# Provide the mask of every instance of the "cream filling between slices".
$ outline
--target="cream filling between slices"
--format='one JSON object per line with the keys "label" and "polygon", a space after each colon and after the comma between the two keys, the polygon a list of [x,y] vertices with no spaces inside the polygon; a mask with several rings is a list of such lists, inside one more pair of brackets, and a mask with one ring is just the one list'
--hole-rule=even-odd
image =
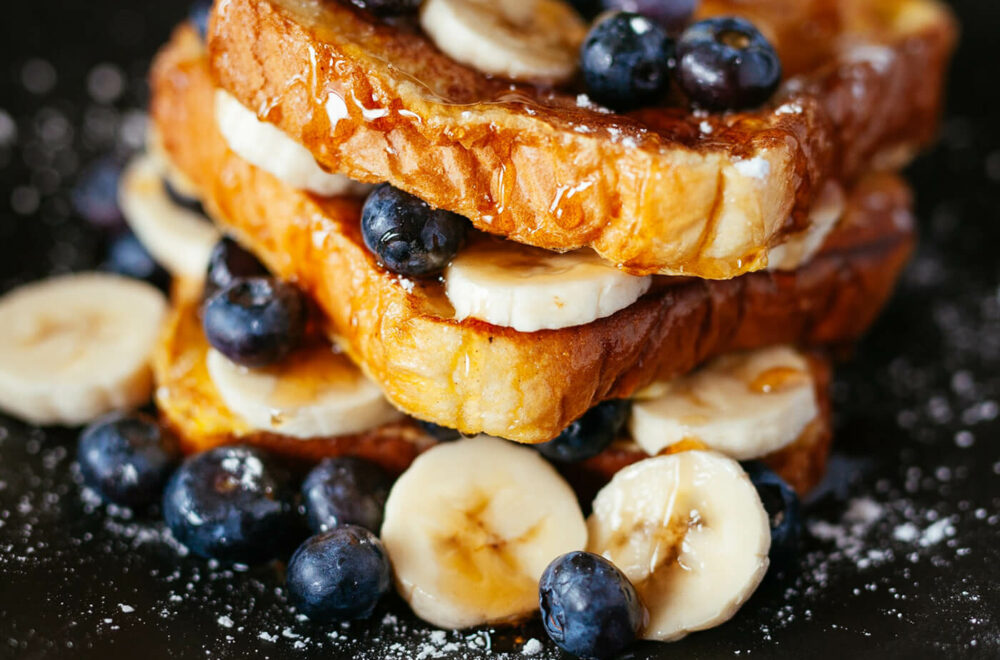
{"label": "cream filling between slices", "polygon": [[231,150],[245,160],[274,176],[294,188],[325,196],[364,194],[370,186],[352,180],[342,175],[330,173],[322,169],[308,150],[271,124],[260,120],[254,112],[246,107],[224,90],[217,89],[215,100],[215,118],[219,130]]}

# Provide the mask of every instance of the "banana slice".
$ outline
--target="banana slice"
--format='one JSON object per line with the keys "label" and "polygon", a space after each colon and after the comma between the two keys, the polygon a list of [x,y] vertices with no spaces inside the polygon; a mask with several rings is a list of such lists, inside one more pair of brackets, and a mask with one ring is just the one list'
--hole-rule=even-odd
{"label": "banana slice", "polygon": [[523,332],[579,326],[610,315],[632,304],[649,289],[652,278],[632,276],[607,263],[590,250],[582,250],[561,254],[511,242],[487,239],[469,246],[462,250],[445,272],[446,295],[454,308],[457,321],[470,317]]}
{"label": "banana slice", "polygon": [[586,33],[586,26],[574,9],[562,0],[426,0],[421,8],[420,23],[425,32],[445,54],[484,73],[524,81],[555,84],[565,82],[572,78],[578,66],[579,49]]}
{"label": "banana slice", "polygon": [[153,257],[174,275],[199,280],[204,277],[211,251],[220,237],[220,232],[207,218],[174,202],[167,193],[163,181],[164,171],[153,157],[143,155],[133,159],[123,173],[119,190],[119,204],[126,220],[136,235]]}
{"label": "banana slice", "polygon": [[575,495],[558,473],[534,450],[484,435],[436,446],[419,456],[393,487],[387,500],[381,536],[392,561],[399,592],[419,617],[442,628],[457,629],[483,624],[514,621],[530,615],[538,606],[538,581],[547,564],[558,555],[585,547],[586,526]]}
{"label": "banana slice", "polygon": [[149,362],[166,310],[166,300],[162,293],[146,283],[109,274],[86,273],[56,277],[19,287],[0,298],[0,409],[35,424],[80,425],[113,410],[134,407],[147,401],[151,395],[152,379]]}
{"label": "banana slice", "polygon": [[807,262],[814,256],[834,227],[843,215],[846,202],[842,187],[836,182],[830,181],[825,184],[811,210],[807,229],[790,237],[786,242],[771,249],[768,255],[768,270],[793,270]]}
{"label": "banana slice", "polygon": [[292,187],[324,196],[365,194],[371,187],[352,180],[344,176],[327,172],[318,165],[311,153],[272,124],[259,120],[256,114],[245,107],[231,95],[221,89],[216,91],[215,102],[215,115],[217,126],[232,151],[248,162],[268,172]]}
{"label": "banana slice", "polygon": [[297,438],[332,437],[359,433],[399,419],[403,415],[387,401],[378,387],[370,380],[345,356],[324,345],[297,351],[278,365],[260,369],[251,369],[234,363],[213,348],[209,350],[206,360],[211,379],[227,407],[254,429]]}
{"label": "banana slice", "polygon": [[696,439],[713,449],[738,460],[757,458],[778,450],[795,441],[807,426],[819,413],[812,374],[807,359],[800,353],[789,347],[778,346],[747,352],[724,355],[686,376],[646,389],[643,393],[646,398],[635,402],[630,423],[632,437],[648,454],[655,455],[668,446],[686,439]]}
{"label": "banana slice", "polygon": [[588,523],[589,549],[613,562],[634,584],[651,617],[642,638],[664,641],[676,640],[693,631],[709,628],[729,620],[757,587],[767,570],[770,533],[768,517],[751,481],[737,462],[714,452],[688,451],[642,460],[618,472],[596,496]]}

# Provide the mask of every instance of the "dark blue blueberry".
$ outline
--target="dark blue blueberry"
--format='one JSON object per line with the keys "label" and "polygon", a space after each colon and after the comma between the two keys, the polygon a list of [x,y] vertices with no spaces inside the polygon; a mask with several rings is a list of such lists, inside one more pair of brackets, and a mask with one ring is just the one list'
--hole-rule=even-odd
{"label": "dark blue blueberry", "polygon": [[207,35],[209,19],[212,5],[211,0],[197,0],[189,7],[188,18],[194,26],[202,40],[206,39]]}
{"label": "dark blue blueberry", "polygon": [[152,417],[140,414],[125,415],[113,414],[96,421],[83,431],[78,442],[77,458],[85,484],[107,501],[135,508],[144,507],[160,499],[163,488],[179,458],[177,445],[173,437],[162,429]]}
{"label": "dark blue blueberry", "polygon": [[354,525],[345,525],[312,537],[306,541],[296,550],[288,565],[286,581],[290,599],[299,612],[313,620],[323,622],[367,618],[390,587],[390,566],[386,552],[379,539],[370,531]]}
{"label": "dark blue blueberry", "polygon": [[462,437],[461,431],[422,420],[417,420],[421,428],[429,435],[439,442],[448,442],[456,440]]}
{"label": "dark blue blueberry", "polygon": [[661,25],[671,34],[677,34],[686,27],[699,3],[699,0],[602,0],[602,4],[605,10],[626,11],[642,15]]}
{"label": "dark blue blueberry", "polygon": [[603,402],[592,408],[563,430],[561,434],[551,441],[535,445],[536,449],[549,459],[561,462],[575,462],[590,458],[598,454],[610,445],[618,435],[627,420],[630,403],[626,400],[612,400]]}
{"label": "dark blue blueberry", "polygon": [[378,533],[382,523],[384,506],[393,481],[388,474],[377,465],[369,461],[353,457],[325,458],[309,474],[303,484],[302,493],[308,524],[314,532],[320,532],[344,525],[357,525]]}
{"label": "dark blue blueberry", "polygon": [[629,12],[617,12],[606,15],[591,28],[581,48],[581,69],[588,94],[597,101],[614,109],[625,110],[654,103],[662,97],[669,87],[673,53],[673,42],[660,25],[641,15]]}
{"label": "dark blue blueberry", "polygon": [[645,620],[644,608],[633,586],[624,574],[606,559],[591,553],[576,551],[557,557],[544,571],[539,584],[539,601],[543,626],[550,637],[561,649],[578,657],[602,659],[615,656],[632,643]]}
{"label": "dark blue blueberry", "polygon": [[71,195],[72,204],[76,211],[91,224],[100,228],[115,230],[123,227],[123,218],[117,201],[119,180],[122,170],[121,164],[113,157],[104,157],[93,162],[84,169],[73,188]]}
{"label": "dark blue blueberry", "polygon": [[679,85],[694,105],[711,111],[740,110],[759,106],[772,96],[781,80],[782,66],[774,47],[749,21],[736,17],[716,17],[697,22],[684,31],[677,44],[677,78]]}
{"label": "dark blue blueberry", "polygon": [[268,277],[251,277],[237,280],[208,299],[204,305],[202,321],[206,338],[213,347],[234,362],[249,367],[261,367],[281,361],[300,343],[306,319],[306,304],[301,293],[293,286]]}
{"label": "dark blue blueberry", "polygon": [[771,536],[771,549],[769,555],[773,565],[779,567],[787,565],[797,558],[800,539],[802,531],[802,521],[799,498],[794,490],[778,475],[763,463],[758,461],[751,461],[743,464],[762,501],[770,520]]}
{"label": "dark blue blueberry", "polygon": [[171,201],[176,205],[185,209],[189,210],[202,216],[206,222],[209,222],[203,206],[199,199],[190,196],[180,191],[172,184],[168,178],[163,178],[163,182],[164,190]]}
{"label": "dark blue blueberry", "polygon": [[219,291],[233,284],[237,279],[270,275],[268,270],[255,256],[229,237],[224,237],[216,243],[211,252],[205,280],[203,296],[206,300]]}
{"label": "dark blue blueberry", "polygon": [[406,276],[420,277],[438,274],[450,263],[464,243],[469,223],[462,216],[439,209],[432,209],[427,203],[412,195],[383,183],[368,196],[362,211],[362,231],[365,244],[373,252],[384,267],[393,272]]}
{"label": "dark blue blueberry", "polygon": [[396,16],[414,13],[420,6],[423,0],[351,0],[352,4],[372,13],[377,16]]}
{"label": "dark blue blueberry", "polygon": [[107,270],[126,276],[147,281],[162,289],[169,287],[170,274],[158,264],[135,235],[129,232],[119,236],[113,240],[109,247],[105,266]]}
{"label": "dark blue blueberry", "polygon": [[189,457],[173,475],[163,494],[163,517],[174,536],[192,551],[201,556],[248,563],[271,559],[290,548],[300,527],[288,474],[273,464],[267,454],[253,448],[238,446],[225,446]]}

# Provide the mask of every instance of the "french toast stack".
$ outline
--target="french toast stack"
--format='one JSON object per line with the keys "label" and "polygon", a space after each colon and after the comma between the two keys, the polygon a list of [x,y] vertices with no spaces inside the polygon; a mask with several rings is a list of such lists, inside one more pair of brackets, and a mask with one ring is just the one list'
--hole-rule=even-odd
{"label": "french toast stack", "polygon": [[[915,242],[910,191],[897,174],[934,135],[955,28],[949,12],[933,0],[702,0],[683,33],[636,14],[604,14],[592,25],[563,0],[356,0],[220,0],[203,34],[193,22],[179,27],[153,64],[150,148],[131,165],[122,183],[121,204],[139,238],[175,276],[171,307],[153,364],[160,415],[190,452],[238,441],[308,458],[355,454],[401,475],[390,495],[381,532],[400,592],[421,618],[451,629],[519,620],[539,607],[538,579],[557,555],[586,549],[611,561],[633,584],[647,614],[639,635],[667,641],[727,620],[755,589],[767,567],[774,529],[746,473],[761,460],[802,495],[821,479],[831,438],[828,348],[849,345],[866,332],[889,296]],[[738,101],[706,71],[695,28],[717,29],[709,55],[733,51],[777,68],[773,83]],[[643,83],[668,75],[655,94],[622,97],[620,70],[601,71],[603,49],[662,34],[664,71],[645,70]],[[232,319],[279,312],[297,323],[288,346],[250,345]]]}

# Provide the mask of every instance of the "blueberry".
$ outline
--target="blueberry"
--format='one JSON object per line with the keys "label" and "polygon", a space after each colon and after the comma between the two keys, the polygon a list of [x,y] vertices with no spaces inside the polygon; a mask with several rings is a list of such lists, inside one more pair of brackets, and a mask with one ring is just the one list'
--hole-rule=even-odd
{"label": "blueberry", "polygon": [[352,4],[373,14],[379,16],[395,16],[413,13],[417,11],[422,3],[422,0],[351,0]]}
{"label": "blueberry", "polygon": [[644,609],[633,586],[622,572],[604,558],[591,553],[576,551],[561,556],[552,561],[542,575],[539,585],[539,600],[543,626],[550,637],[561,649],[578,657],[603,659],[615,656],[634,641],[645,618]]}
{"label": "blueberry", "polygon": [[569,425],[553,440],[535,445],[536,449],[549,459],[561,462],[575,462],[590,458],[598,454],[612,443],[627,420],[630,403],[626,400],[612,400],[603,402],[587,411],[584,415]]}
{"label": "blueberry", "polygon": [[392,482],[388,474],[377,465],[369,461],[353,457],[325,458],[311,471],[303,483],[302,492],[308,523],[314,532],[320,532],[344,525],[357,525],[377,533],[381,527],[384,507]]}
{"label": "blueberry", "polygon": [[158,264],[135,235],[129,232],[116,237],[110,245],[104,267],[109,271],[130,277],[147,281],[162,289],[166,289],[170,281],[170,274]]}
{"label": "blueberry", "polygon": [[370,531],[354,525],[345,525],[309,538],[295,552],[288,565],[286,580],[290,600],[299,612],[315,621],[324,622],[368,618],[380,600],[390,589],[390,568],[387,554],[380,540]]}
{"label": "blueberry", "polygon": [[774,48],[760,32],[747,20],[736,17],[717,17],[697,22],[684,31],[677,44],[677,78],[679,85],[694,105],[711,111],[738,110],[757,107],[771,97],[777,88],[782,75],[781,62]]}
{"label": "blueberry", "polygon": [[796,561],[802,528],[802,522],[799,499],[795,491],[778,475],[763,463],[758,461],[751,461],[743,464],[762,501],[770,520],[771,534],[771,543],[770,558],[773,565],[780,567]]}
{"label": "blueberry", "polygon": [[304,330],[306,311],[306,304],[301,293],[294,287],[271,278],[253,277],[239,279],[207,300],[203,310],[202,322],[206,338],[213,347],[234,362],[249,367],[261,367],[281,361],[299,344]]}
{"label": "blueberry", "polygon": [[113,414],[97,420],[81,433],[77,450],[77,458],[85,484],[107,501],[135,508],[145,507],[157,500],[179,457],[176,441],[149,416],[140,414],[125,415]]}
{"label": "blueberry", "polygon": [[198,214],[202,216],[206,222],[209,222],[202,203],[196,198],[188,195],[180,191],[168,179],[164,177],[163,182],[164,191],[173,204]]}
{"label": "blueberry", "polygon": [[417,420],[421,428],[429,435],[439,442],[448,442],[456,440],[462,437],[461,431],[422,420]]}
{"label": "blueberry", "polygon": [[188,458],[175,473],[167,485],[163,497],[163,515],[167,525],[178,540],[198,555],[247,563],[271,559],[290,547],[290,542],[300,528],[287,473],[271,463],[268,455],[253,448],[238,446],[224,446]]}
{"label": "blueberry", "polygon": [[412,195],[383,183],[368,196],[362,211],[362,231],[365,244],[388,270],[406,276],[418,277],[439,274],[462,248],[469,222],[461,216],[442,210],[434,210],[425,202]]}
{"label": "blueberry", "polygon": [[208,26],[212,3],[210,0],[197,0],[189,7],[188,19],[194,26],[202,40],[205,40],[207,36]]}
{"label": "blueberry", "polygon": [[234,240],[228,237],[222,237],[211,250],[205,281],[203,296],[206,300],[217,292],[229,286],[237,279],[269,275],[265,266],[251,253],[242,247]]}
{"label": "blueberry", "polygon": [[123,218],[117,202],[119,180],[122,170],[121,164],[112,157],[104,157],[88,165],[81,174],[72,190],[71,199],[74,209],[91,224],[99,228],[116,230],[123,226]]}
{"label": "blueberry", "polygon": [[642,15],[659,24],[670,34],[677,34],[686,27],[699,3],[699,0],[602,0],[603,8],[607,10],[626,11]]}
{"label": "blueberry", "polygon": [[602,18],[591,28],[581,48],[581,67],[588,94],[597,101],[618,110],[626,110],[655,102],[666,92],[669,86],[673,52],[673,42],[662,27],[644,16],[629,12],[615,12]]}

